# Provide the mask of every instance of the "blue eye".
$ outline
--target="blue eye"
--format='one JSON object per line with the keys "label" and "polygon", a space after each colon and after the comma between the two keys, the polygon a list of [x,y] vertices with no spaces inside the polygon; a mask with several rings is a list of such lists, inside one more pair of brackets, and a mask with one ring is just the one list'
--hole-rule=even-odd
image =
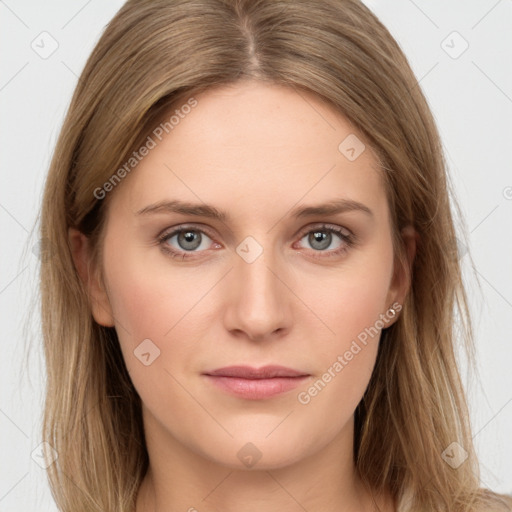
{"label": "blue eye", "polygon": [[[308,231],[302,236],[301,240],[306,240],[308,244],[312,247],[315,253],[321,253],[313,257],[330,257],[340,255],[354,245],[354,236],[347,230],[333,226],[323,225]],[[331,246],[334,242],[336,245],[333,247]]]}
{"label": "blue eye", "polygon": [[[188,257],[187,252],[201,252],[197,249],[206,249],[208,245],[204,240],[211,240],[210,237],[201,230],[193,228],[180,228],[160,237],[159,242],[165,246],[165,250],[176,256],[183,255],[183,258]],[[170,243],[174,238],[177,246]]]}

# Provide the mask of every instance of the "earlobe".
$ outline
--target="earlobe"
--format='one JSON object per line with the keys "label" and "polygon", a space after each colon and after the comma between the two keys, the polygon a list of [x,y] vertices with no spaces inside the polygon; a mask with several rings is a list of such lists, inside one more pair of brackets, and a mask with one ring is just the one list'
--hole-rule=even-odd
{"label": "earlobe", "polygon": [[88,237],[75,228],[68,228],[68,239],[74,264],[81,281],[87,292],[92,314],[96,322],[101,325],[107,327],[112,327],[115,325],[111,306],[104,285],[101,281],[98,270],[92,261],[89,241]]}

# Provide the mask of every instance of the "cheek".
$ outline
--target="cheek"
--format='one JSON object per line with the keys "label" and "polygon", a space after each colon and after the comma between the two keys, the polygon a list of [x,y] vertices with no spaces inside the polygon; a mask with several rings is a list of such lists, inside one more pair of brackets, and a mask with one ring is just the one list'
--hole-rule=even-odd
{"label": "cheek", "polygon": [[116,329],[126,365],[134,383],[142,396],[151,390],[151,394],[161,387],[163,393],[169,393],[169,383],[177,384],[172,379],[171,374],[179,378],[185,368],[191,370],[194,366],[194,359],[197,355],[197,347],[212,321],[208,293],[220,278],[209,270],[186,270],[177,266],[173,268],[171,263],[161,255],[149,264],[145,250],[122,250],[114,243],[109,247],[105,247],[105,270],[109,292],[109,298],[115,319]]}
{"label": "cheek", "polygon": [[[190,279],[185,283],[179,276],[179,270],[170,273],[167,265],[167,271],[160,265],[148,265],[144,258],[135,250],[122,252],[115,245],[105,249],[105,273],[108,279],[109,298],[115,319],[116,330],[124,360],[131,379],[144,404],[152,411],[163,410],[165,404],[172,404],[173,414],[177,417],[183,417],[190,412],[190,399],[178,384],[182,379],[173,366],[180,368],[188,368],[193,357],[194,333],[189,327],[187,337],[179,336],[187,322],[187,313],[204,293],[203,287],[193,281],[200,280],[190,274]],[[108,257],[120,254],[114,258]]]}
{"label": "cheek", "polygon": [[[163,338],[199,299],[204,295],[209,279],[200,272],[186,272],[181,268],[175,267],[160,254],[155,259],[156,249],[129,250],[122,252],[113,244],[109,250],[105,249],[105,268],[108,279],[109,298],[117,323],[136,341],[148,337]],[[154,253],[151,257],[146,256],[149,251]],[[108,256],[120,254],[114,258]]]}
{"label": "cheek", "polygon": [[332,414],[343,414],[354,409],[365,391],[374,367],[382,328],[386,327],[391,318],[384,315],[390,306],[387,302],[392,273],[393,250],[391,245],[383,242],[377,251],[369,251],[359,259],[355,258],[331,275],[322,289],[312,280],[307,289],[311,290],[308,299],[309,303],[315,304],[316,311],[331,331],[330,335],[323,336],[323,342],[315,346],[315,356],[320,364],[318,379],[306,392],[305,401],[315,402],[315,408],[327,407],[334,402],[344,404]]}
{"label": "cheek", "polygon": [[375,324],[382,329],[381,314],[385,313],[391,304],[387,304],[393,269],[393,253],[391,243],[384,240],[373,250],[355,254],[326,278],[322,279],[323,285],[319,285],[317,280],[313,278],[303,287],[303,293],[308,295],[307,302],[315,305],[315,310],[332,332],[330,338],[334,342],[326,345],[326,348],[339,350],[349,346],[352,340],[359,338],[364,340],[366,334],[370,338],[368,331],[374,332]]}

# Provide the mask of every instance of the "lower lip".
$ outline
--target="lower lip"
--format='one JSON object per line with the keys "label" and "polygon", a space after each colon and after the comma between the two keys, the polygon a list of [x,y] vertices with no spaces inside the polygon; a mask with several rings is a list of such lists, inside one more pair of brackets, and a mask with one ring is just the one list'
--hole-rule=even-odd
{"label": "lower lip", "polygon": [[269,398],[286,392],[292,390],[304,382],[309,376],[293,377],[280,377],[264,379],[248,379],[232,377],[216,376],[207,375],[208,379],[215,385],[229,393],[245,399],[256,400]]}

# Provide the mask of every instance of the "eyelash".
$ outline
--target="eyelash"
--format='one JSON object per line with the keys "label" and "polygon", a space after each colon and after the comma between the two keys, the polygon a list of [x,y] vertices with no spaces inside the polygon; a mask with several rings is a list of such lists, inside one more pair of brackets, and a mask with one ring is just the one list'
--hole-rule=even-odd
{"label": "eyelash", "polygon": [[[316,250],[313,249],[313,252],[323,254],[313,257],[318,258],[329,258],[339,256],[347,251],[356,244],[356,236],[347,229],[341,229],[335,226],[326,224],[322,224],[301,232],[299,239],[300,240],[310,233],[321,232],[333,233],[339,237],[344,244],[338,249],[328,251]],[[213,237],[206,230],[191,226],[181,226],[169,232],[165,232],[157,237],[157,241],[163,251],[173,258],[180,258],[183,260],[196,257],[191,255],[197,252],[205,252],[203,251],[179,251],[170,247],[167,243],[174,236],[187,231],[196,232],[207,235],[213,241]],[[346,230],[349,234],[345,233]]]}

